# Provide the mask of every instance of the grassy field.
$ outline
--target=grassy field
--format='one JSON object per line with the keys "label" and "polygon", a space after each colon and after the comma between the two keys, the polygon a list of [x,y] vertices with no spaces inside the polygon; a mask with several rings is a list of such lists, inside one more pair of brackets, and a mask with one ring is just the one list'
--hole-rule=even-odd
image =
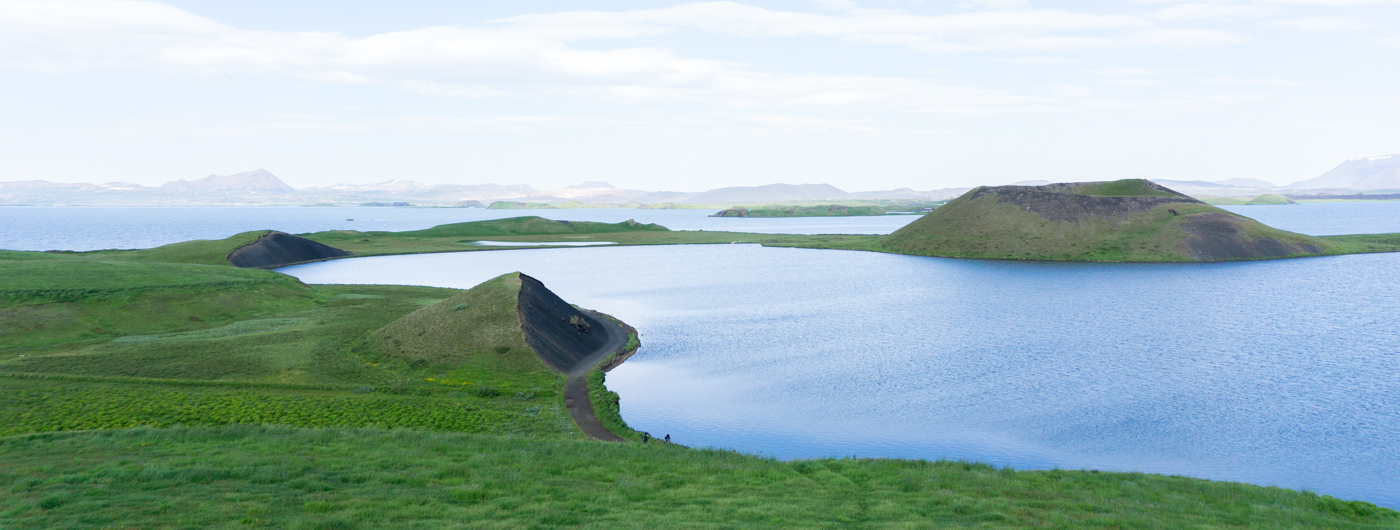
{"label": "grassy field", "polygon": [[[276,272],[230,267],[221,256],[263,233],[250,232],[222,240],[189,242],[146,250],[79,253],[0,252],[0,469],[0,528],[98,527],[434,528],[443,527],[1015,527],[1106,528],[1253,527],[1396,528],[1396,512],[1295,491],[1155,475],[1052,471],[1018,472],[965,463],[894,460],[815,460],[791,462],[655,442],[647,444],[620,418],[619,400],[596,369],[589,377],[590,398],[603,425],[634,443],[586,442],[563,408],[563,377],[542,367],[517,332],[509,274],[467,291],[407,286],[310,286]],[[467,250],[461,242],[479,239],[554,240],[605,238],[627,244],[752,243],[881,251],[879,236],[784,236],[714,232],[673,232],[653,225],[576,223],[519,218],[401,233],[312,233],[368,254]],[[1334,244],[1363,251],[1400,246],[1400,235],[1330,237]]]}
{"label": "grassy field", "polygon": [[[412,331],[392,324],[446,300],[474,296],[472,291],[400,286],[309,286],[276,272],[211,265],[143,262],[121,253],[38,253],[0,252],[0,273],[6,280],[0,294],[0,397],[0,434],[130,427],[134,425],[203,425],[233,423],[273,423],[309,426],[374,426],[573,437],[581,436],[562,408],[562,379],[535,360],[519,337],[510,343],[513,365],[530,369],[506,370],[493,350],[488,364],[463,359],[428,364],[401,351],[387,351],[379,333]],[[475,311],[444,310],[461,317],[493,308],[479,302]],[[150,254],[182,258],[191,254],[154,251]],[[179,247],[213,246],[213,242],[197,242]],[[503,314],[514,317],[513,304]]]}
{"label": "grassy field", "polygon": [[259,426],[119,430],[0,438],[0,489],[0,528],[144,527],[297,528],[944,528],[1396,528],[1397,512],[1297,491],[1156,475],[1073,471],[1015,471],[959,462],[830,459],[787,462],[719,450],[696,450],[658,442],[642,445],[402,430],[314,429]]}

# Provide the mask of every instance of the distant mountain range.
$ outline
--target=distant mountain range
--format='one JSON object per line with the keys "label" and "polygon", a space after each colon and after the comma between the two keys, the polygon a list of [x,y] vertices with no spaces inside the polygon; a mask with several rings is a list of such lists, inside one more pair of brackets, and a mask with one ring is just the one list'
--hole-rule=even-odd
{"label": "distant mountain range", "polygon": [[605,204],[642,204],[679,203],[721,206],[744,203],[868,199],[934,200],[955,197],[968,188],[917,191],[907,188],[886,191],[848,192],[826,184],[773,184],[761,186],[729,187],[700,192],[659,192],[621,189],[601,181],[589,181],[559,190],[541,191],[527,185],[471,184],[423,184],[409,180],[397,179],[371,184],[340,184],[322,187],[293,188],[267,170],[259,169],[227,176],[214,175],[194,180],[178,180],[156,187],[120,182],[98,184],[33,181],[0,182],[0,205],[113,205],[136,204],[169,205],[220,204],[351,204],[408,202],[418,205],[451,205],[473,201],[487,203],[500,200],[554,203],[568,201]]}
{"label": "distant mountain range", "polygon": [[[41,180],[0,182],[0,205],[140,205],[255,204],[360,204],[374,202],[408,202],[418,205],[451,205],[473,201],[488,203],[500,200],[553,203],[568,201],[604,204],[639,204],[684,203],[721,207],[730,205],[803,201],[875,200],[939,200],[958,196],[971,188],[949,188],[919,191],[908,188],[878,191],[848,192],[827,184],[775,184],[721,188],[700,192],[647,191],[622,189],[602,181],[588,181],[558,190],[541,191],[527,185],[471,184],[424,184],[400,178],[372,184],[340,184],[322,187],[293,188],[265,169],[224,176],[213,175],[193,180],[176,180],[154,188],[126,182],[94,183],[53,183]],[[1257,179],[1235,178],[1219,181],[1152,179],[1156,183],[1196,197],[1253,196],[1264,192],[1315,195],[1353,195],[1361,193],[1400,192],[1400,154],[1349,160],[1318,177],[1283,186]],[[1045,180],[1027,180],[1015,185],[1041,185],[1050,183]]]}
{"label": "distant mountain range", "polygon": [[1362,190],[1400,190],[1400,155],[1388,155],[1349,160],[1321,176],[1296,183],[1289,187],[1298,189],[1339,189]]}
{"label": "distant mountain range", "polygon": [[1316,195],[1351,195],[1362,193],[1395,192],[1400,191],[1400,155],[1387,155],[1349,160],[1320,176],[1283,186],[1257,179],[1238,178],[1216,181],[1153,179],[1153,182],[1196,196],[1226,196],[1254,194],[1264,190],[1280,193]]}

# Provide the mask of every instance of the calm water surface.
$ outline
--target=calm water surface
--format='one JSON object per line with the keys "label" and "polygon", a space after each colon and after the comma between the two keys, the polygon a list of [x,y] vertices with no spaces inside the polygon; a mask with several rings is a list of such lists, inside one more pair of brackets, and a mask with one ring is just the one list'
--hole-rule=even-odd
{"label": "calm water surface", "polygon": [[963,260],[738,245],[527,250],[365,258],[312,264],[281,269],[308,282],[414,284],[464,288],[515,269],[536,276],[570,302],[614,314],[642,330],[642,349],[609,375],[608,385],[622,395],[622,414],[632,426],[694,446],[728,447],[786,458],[842,455],[969,459],[1020,468],[1085,468],[1166,473],[1298,488],[1400,508],[1400,253],[1225,264],[1075,264]]}
{"label": "calm water surface", "polygon": [[1248,216],[1275,228],[1311,235],[1371,234],[1378,233],[1400,233],[1400,201],[1377,201],[1373,202],[1350,202],[1306,203],[1294,205],[1254,206],[1219,206],[1237,214]]}
{"label": "calm water surface", "polygon": [[[716,245],[529,250],[364,258],[284,268],[307,282],[416,284],[463,288],[515,269],[534,275],[572,302],[615,314],[642,330],[643,348],[609,376],[609,385],[622,395],[623,416],[635,427],[694,446],[728,447],[787,458],[843,455],[970,459],[1023,468],[1065,467],[1157,472],[1298,488],[1400,507],[1400,254],[1221,264],[1067,264],[954,260],[849,252]],[[447,223],[526,215],[615,223],[629,218],[684,229],[793,233],[889,233],[916,218],[910,216],[784,219],[708,219],[709,210],[538,210],[246,207],[182,208],[4,207],[0,209],[0,248],[28,250],[138,248],[267,228],[296,233],[333,229],[411,230]],[[1226,207],[1279,228],[1315,235],[1400,232],[1400,202]]]}
{"label": "calm water surface", "polygon": [[[645,223],[659,223],[675,230],[698,230],[801,234],[826,233],[861,234],[887,234],[918,218],[904,215],[862,217],[763,219],[706,217],[717,210],[562,209],[558,210],[497,210],[450,208],[288,207],[0,207],[0,249],[23,250],[88,250],[118,248],[146,248],[195,239],[221,239],[243,231],[273,229],[295,234],[327,230],[396,231],[423,229],[441,224],[532,215],[561,220],[617,222],[633,219]],[[1224,206],[1230,210],[1279,228],[1312,235],[1400,232],[1400,201],[1360,203],[1313,203],[1289,206]]]}
{"label": "calm water surface", "polygon": [[707,217],[718,210],[565,209],[549,210],[491,210],[470,208],[300,207],[0,207],[0,249],[21,250],[90,250],[120,248],[147,248],[196,239],[221,239],[245,231],[273,229],[291,233],[304,233],[328,230],[399,231],[423,229],[442,224],[533,215],[557,220],[615,222],[633,219],[643,223],[659,223],[674,230],[736,231],[795,234],[833,233],[856,234],[887,234],[914,220],[918,216],[902,215],[849,217],[764,219]]}

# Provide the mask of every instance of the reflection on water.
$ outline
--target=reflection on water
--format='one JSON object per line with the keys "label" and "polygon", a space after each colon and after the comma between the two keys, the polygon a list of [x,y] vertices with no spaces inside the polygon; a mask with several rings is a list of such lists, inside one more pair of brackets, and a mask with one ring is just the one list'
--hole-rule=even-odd
{"label": "reflection on water", "polygon": [[362,258],[283,268],[307,282],[417,284],[464,288],[516,269],[539,278],[568,301],[614,314],[641,330],[643,348],[609,375],[609,386],[621,394],[623,416],[634,427],[690,445],[728,447],[786,458],[847,455],[969,459],[1028,468],[1062,467],[1155,472],[1283,486],[1400,506],[1400,364],[1400,253],[1222,264],[1083,264],[955,260],[854,252],[713,245],[526,250]]}
{"label": "reflection on water", "polygon": [[551,246],[556,247],[560,246],[569,247],[580,247],[610,245],[616,244],[615,242],[607,241],[585,241],[563,242],[519,242],[497,241],[473,241],[464,243],[468,245],[479,246],[506,247],[546,247]]}

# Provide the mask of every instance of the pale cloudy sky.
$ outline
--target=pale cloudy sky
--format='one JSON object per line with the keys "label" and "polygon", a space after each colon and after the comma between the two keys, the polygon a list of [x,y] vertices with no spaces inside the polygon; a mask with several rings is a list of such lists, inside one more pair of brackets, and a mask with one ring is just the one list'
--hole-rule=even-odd
{"label": "pale cloudy sky", "polygon": [[1039,1],[1035,0],[808,0],[676,3],[648,1],[270,1],[0,0],[0,180],[127,181],[148,184],[265,167],[297,187],[405,178],[430,183],[526,183],[545,190],[593,179],[639,189],[697,190],[736,185],[827,182],[847,190],[949,187],[1031,180],[1097,180],[1134,177],[1203,180],[1248,177],[1286,183],[1316,176],[1346,159],[1400,152],[1400,0]]}

